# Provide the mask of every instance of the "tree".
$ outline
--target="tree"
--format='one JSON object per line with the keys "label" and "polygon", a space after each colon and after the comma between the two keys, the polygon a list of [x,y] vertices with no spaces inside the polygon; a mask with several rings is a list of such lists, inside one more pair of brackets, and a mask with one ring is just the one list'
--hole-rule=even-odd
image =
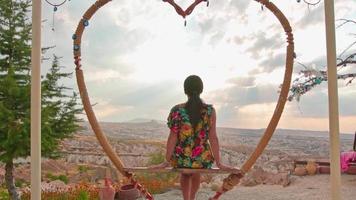
{"label": "tree", "polygon": [[[5,181],[11,199],[15,200],[19,199],[14,182],[13,174],[14,166],[13,160],[20,157],[26,157],[30,155],[30,84],[31,27],[31,23],[27,16],[32,2],[28,0],[0,0],[0,161],[5,164]],[[41,133],[42,155],[51,158],[56,158],[61,155],[58,153],[59,143],[63,138],[71,137],[74,132],[79,128],[77,114],[81,113],[77,103],[77,96],[70,88],[60,85],[59,81],[63,78],[68,78],[72,75],[69,73],[61,73],[59,64],[58,57],[54,56],[52,66],[47,74],[42,80],[42,119],[41,123],[42,127]]]}
{"label": "tree", "polygon": [[[323,82],[328,80],[326,66],[322,67],[318,66],[319,69],[314,68],[306,65],[300,62],[295,62],[305,68],[300,71],[300,75],[294,80],[290,89],[290,94],[288,98],[289,101],[297,100],[298,101],[300,100],[301,96],[305,94]],[[337,76],[338,79],[347,80],[346,85],[351,84],[356,77],[356,73],[349,71],[345,73],[340,73],[341,69],[355,67],[356,61],[356,49],[352,49],[356,44],[356,40],[351,42],[349,46],[341,52],[338,56],[336,65],[338,73]],[[340,19],[336,21],[340,23],[336,27],[336,29],[342,28],[344,26],[349,25],[356,26],[356,21],[349,19]],[[309,9],[310,6],[315,6],[320,4],[322,0],[313,0],[315,1],[307,0],[303,0],[303,3],[307,4]],[[356,33],[350,33],[350,35],[356,36]],[[297,0],[297,2],[301,2],[301,0]]]}
{"label": "tree", "polygon": [[78,95],[70,88],[63,85],[59,85],[59,81],[64,78],[71,78],[72,73],[64,73],[60,71],[59,58],[54,55],[52,66],[46,76],[42,81],[42,121],[41,127],[42,135],[42,153],[45,157],[54,158],[60,157],[59,150],[59,145],[61,140],[71,137],[73,133],[77,131],[79,127],[78,122],[82,121],[76,116],[82,112],[82,109],[78,107]]}

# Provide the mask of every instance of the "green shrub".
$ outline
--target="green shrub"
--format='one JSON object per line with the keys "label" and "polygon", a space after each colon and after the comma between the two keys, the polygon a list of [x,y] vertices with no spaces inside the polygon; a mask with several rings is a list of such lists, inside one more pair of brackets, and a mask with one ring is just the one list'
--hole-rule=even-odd
{"label": "green shrub", "polygon": [[49,172],[44,176],[47,178],[51,180],[55,177],[51,172]]}
{"label": "green shrub", "polygon": [[154,165],[162,163],[165,161],[165,156],[163,152],[159,152],[157,153],[151,153],[149,156],[148,165]]}
{"label": "green shrub", "polygon": [[15,186],[21,188],[26,184],[28,183],[24,180],[22,179],[16,179],[15,182]]}
{"label": "green shrub", "polygon": [[78,195],[76,199],[77,200],[89,200],[89,195],[87,191],[83,190],[81,190]]}
{"label": "green shrub", "polygon": [[63,175],[59,175],[57,176],[50,173],[47,173],[46,176],[50,181],[58,180],[62,181],[66,184],[68,184],[69,180],[67,176],[62,174]]}
{"label": "green shrub", "polygon": [[9,200],[10,199],[7,189],[3,188],[0,188],[0,200]]}
{"label": "green shrub", "polygon": [[89,167],[87,166],[82,165],[78,166],[78,171],[81,173],[86,173],[89,169]]}
{"label": "green shrub", "polygon": [[67,176],[65,175],[60,175],[56,177],[58,178],[57,179],[62,181],[66,184],[68,184],[69,181]]}

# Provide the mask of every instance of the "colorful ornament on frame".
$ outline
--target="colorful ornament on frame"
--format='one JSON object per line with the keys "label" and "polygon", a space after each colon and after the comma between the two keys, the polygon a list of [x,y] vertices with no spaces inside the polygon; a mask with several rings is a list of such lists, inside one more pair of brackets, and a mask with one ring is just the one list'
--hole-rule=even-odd
{"label": "colorful ornament on frame", "polygon": [[300,97],[304,94],[309,91],[314,87],[321,84],[323,81],[327,81],[327,76],[325,71],[321,71],[313,69],[309,69],[305,70],[300,71],[300,77],[295,79],[290,90],[291,94],[289,95],[288,100],[291,101],[295,99],[300,102]]}
{"label": "colorful ornament on frame", "polygon": [[[295,79],[290,90],[291,93],[288,98],[289,101],[295,100],[299,102],[300,101],[300,97],[309,91],[313,88],[319,85],[323,82],[328,80],[326,71],[320,70],[320,71],[313,69],[307,69],[309,70],[304,70],[300,72],[300,77]],[[338,81],[340,79],[345,80],[349,80],[346,85],[348,85],[352,83],[352,82],[356,77],[356,73],[349,73],[351,74],[346,74],[338,75],[337,77]]]}

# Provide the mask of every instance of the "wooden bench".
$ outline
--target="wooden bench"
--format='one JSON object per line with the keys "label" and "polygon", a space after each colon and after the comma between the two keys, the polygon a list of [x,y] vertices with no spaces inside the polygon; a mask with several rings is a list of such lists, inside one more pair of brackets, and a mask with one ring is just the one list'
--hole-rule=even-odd
{"label": "wooden bench", "polygon": [[218,168],[204,169],[199,169],[181,168],[174,168],[170,167],[166,168],[159,168],[139,167],[129,167],[123,169],[129,172],[141,172],[164,173],[171,172],[188,173],[186,174],[195,173],[214,174],[224,174],[235,173],[239,170],[223,170]]}

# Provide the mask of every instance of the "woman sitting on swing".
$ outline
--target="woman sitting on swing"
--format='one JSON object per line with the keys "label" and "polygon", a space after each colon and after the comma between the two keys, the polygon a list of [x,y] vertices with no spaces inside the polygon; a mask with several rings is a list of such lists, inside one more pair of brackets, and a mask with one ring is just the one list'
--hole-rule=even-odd
{"label": "woman sitting on swing", "polygon": [[[217,167],[224,170],[239,170],[221,163],[219,152],[219,144],[216,132],[216,115],[215,110],[212,105],[204,103],[200,97],[203,90],[203,83],[199,76],[191,75],[184,82],[184,91],[188,98],[187,102],[174,106],[169,113],[167,125],[170,129],[170,132],[167,143],[166,159],[167,161],[155,167],[160,168],[167,167],[170,165],[175,168],[209,169],[211,168],[215,160]],[[184,200],[194,200],[200,185],[200,173],[194,173],[190,174],[182,173],[180,181]]]}

